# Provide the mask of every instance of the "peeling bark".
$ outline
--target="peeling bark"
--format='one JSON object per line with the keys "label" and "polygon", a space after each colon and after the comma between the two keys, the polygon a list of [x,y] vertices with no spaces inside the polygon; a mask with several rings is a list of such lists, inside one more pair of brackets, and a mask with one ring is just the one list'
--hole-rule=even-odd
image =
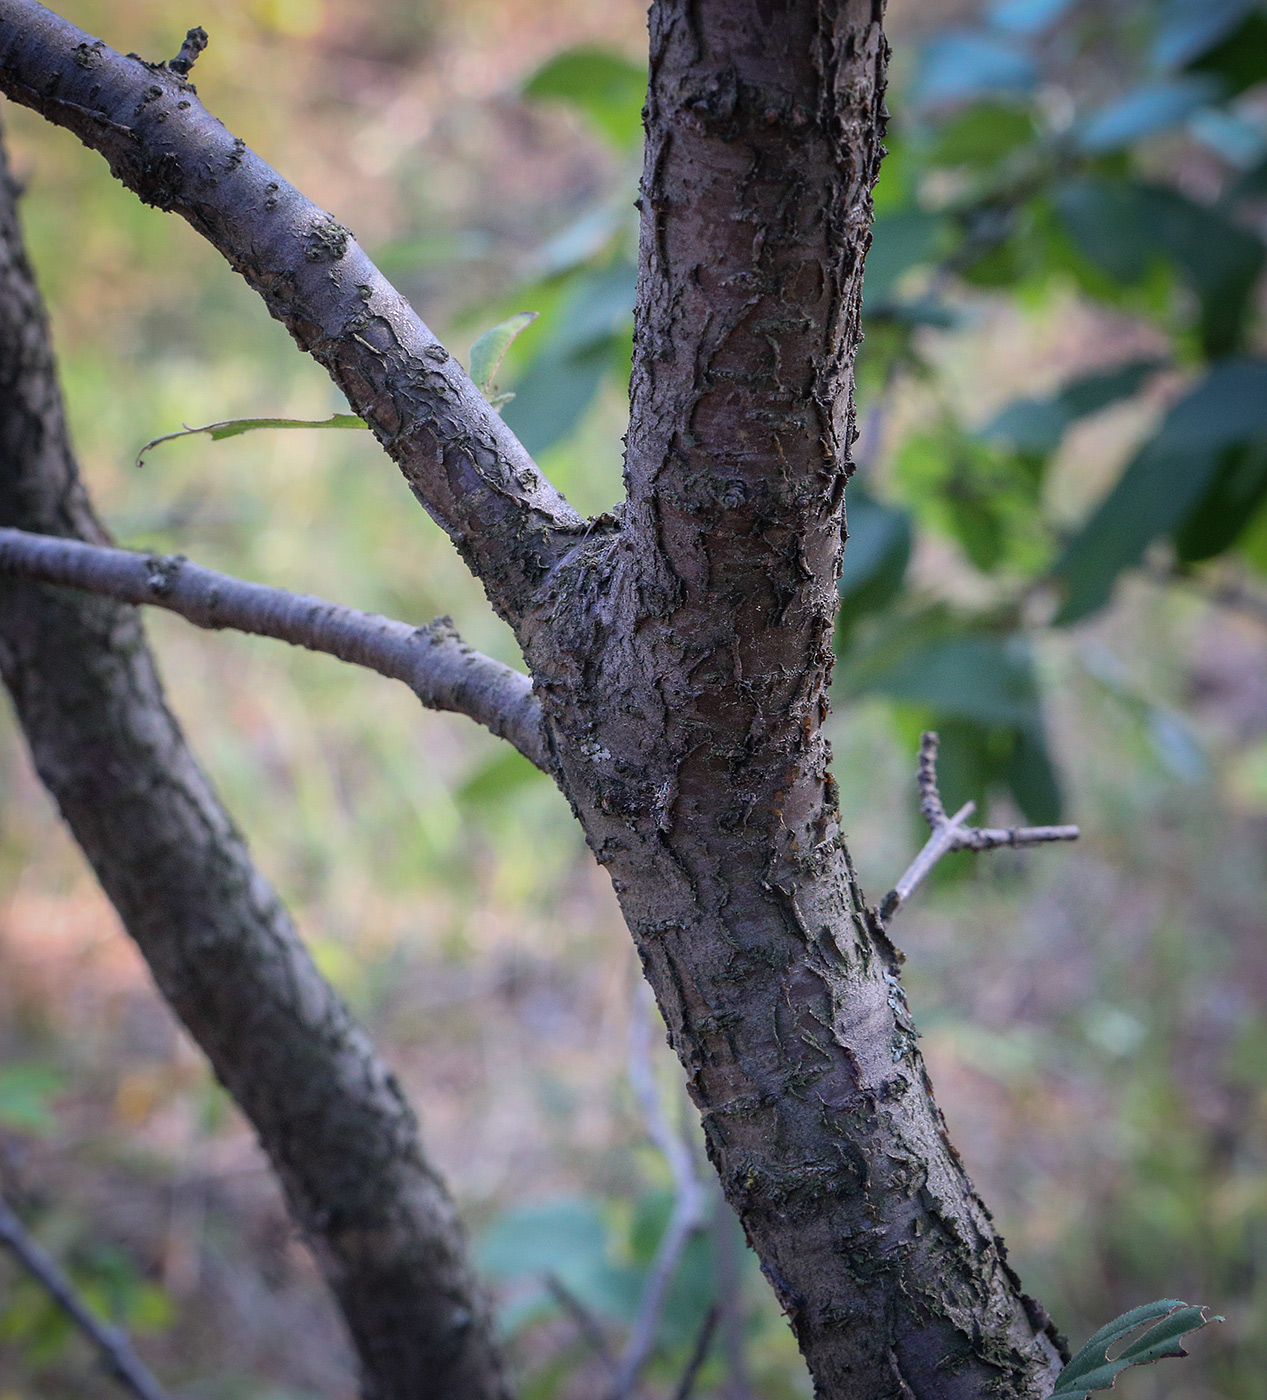
{"label": "peeling bark", "polygon": [[1045,1396],[1061,1362],[1044,1313],[1022,1291],[937,1111],[898,977],[898,956],[860,896],[845,849],[824,732],[852,420],[850,364],[860,333],[861,272],[881,143],[884,46],[878,6],[866,0],[658,0],[651,10],[651,78],[641,210],[641,256],[624,516],[561,564],[523,638],[552,729],[563,781],[597,857],[608,869],[703,1119],[710,1156],[797,1334],[820,1396],[841,1400],[958,1400]]}

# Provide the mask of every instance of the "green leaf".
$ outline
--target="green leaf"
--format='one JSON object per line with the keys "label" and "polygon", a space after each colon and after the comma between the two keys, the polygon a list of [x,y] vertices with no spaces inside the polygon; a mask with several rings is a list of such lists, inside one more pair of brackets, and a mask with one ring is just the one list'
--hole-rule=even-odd
{"label": "green leaf", "polygon": [[613,367],[616,342],[614,338],[572,353],[539,355],[516,384],[514,401],[506,406],[503,417],[527,450],[535,456],[569,437],[581,422]]}
{"label": "green leaf", "polygon": [[0,1070],[0,1126],[37,1134],[49,1133],[57,1126],[52,1103],[65,1089],[65,1077],[54,1069],[36,1064],[14,1064]]}
{"label": "green leaf", "polygon": [[1094,414],[1121,400],[1133,397],[1154,373],[1165,367],[1165,361],[1141,358],[1114,370],[1083,376],[1070,382],[1048,399],[1019,399],[1005,407],[980,433],[981,437],[1006,439],[1018,452],[1046,457],[1057,449],[1067,428],[1080,418]]}
{"label": "green leaf", "polygon": [[1160,7],[1160,22],[1152,47],[1152,60],[1158,68],[1172,68],[1192,63],[1224,41],[1246,15],[1256,8],[1258,0],[1162,0]]}
{"label": "green leaf", "polygon": [[485,331],[473,343],[470,353],[470,378],[485,397],[491,399],[494,385],[494,378],[511,344],[537,317],[538,313],[534,311],[517,313]]}
{"label": "green leaf", "polygon": [[463,783],[457,794],[460,802],[476,806],[488,806],[501,803],[512,793],[542,777],[540,770],[516,750],[503,745],[501,751]]}
{"label": "green leaf", "polygon": [[911,269],[932,259],[950,226],[942,216],[915,209],[907,209],[878,217],[874,223],[872,243],[866,257],[864,292],[864,303],[871,307],[891,300],[903,275]]}
{"label": "green leaf", "polygon": [[1146,84],[1112,101],[1089,117],[1078,133],[1077,142],[1084,151],[1099,154],[1123,149],[1143,139],[1172,128],[1217,96],[1221,85],[1215,80],[1197,75]]}
{"label": "green leaf", "polygon": [[502,415],[530,453],[538,454],[568,437],[580,423],[606,379],[628,364],[626,350],[631,332],[636,273],[633,263],[622,261],[603,269],[574,276],[571,288],[551,317],[551,331],[515,386],[515,399]]}
{"label": "green leaf", "polygon": [[1267,16],[1259,11],[1249,13],[1236,28],[1220,42],[1187,65],[1188,72],[1207,75],[1220,81],[1225,97],[1236,96],[1267,78]]}
{"label": "green leaf", "polygon": [[858,689],[882,693],[894,699],[927,705],[942,715],[1010,729],[1034,725],[1039,719],[1038,697],[1028,647],[1023,637],[971,633],[935,640],[894,658],[888,666],[873,669]]}
{"label": "green leaf", "polygon": [[1173,190],[1121,180],[1098,178],[1069,181],[1056,191],[1053,202],[1073,243],[1090,263],[1124,286],[1139,285],[1158,258],[1171,265],[1183,276],[1200,300],[1200,334],[1207,354],[1218,357],[1230,353],[1241,339],[1250,297],[1264,263],[1264,246],[1259,237]]}
{"label": "green leaf", "polygon": [[987,169],[996,165],[1018,149],[1034,141],[1037,132],[1029,108],[1014,103],[990,102],[975,105],[957,114],[938,130],[926,157],[929,166],[939,168],[968,166]]}
{"label": "green leaf", "polygon": [[[1112,1389],[1119,1373],[1133,1366],[1148,1364],[1167,1357],[1182,1357],[1188,1354],[1181,1341],[1183,1337],[1223,1317],[1207,1316],[1205,1308],[1166,1298],[1128,1311],[1098,1331],[1062,1370],[1049,1400],[1085,1400],[1090,1391]],[[1146,1327],[1145,1331],[1110,1360],[1109,1353],[1129,1337]]]}
{"label": "green leaf", "polygon": [[1222,454],[1214,476],[1206,491],[1174,533],[1177,556],[1182,563],[1194,563],[1211,559],[1233,545],[1250,524],[1259,505],[1267,496],[1267,440],[1235,445]]}
{"label": "green leaf", "polygon": [[260,429],[368,429],[363,419],[351,414],[335,414],[325,420],[302,420],[282,418],[249,418],[219,422],[199,427],[186,426],[181,430],[158,437],[148,442],[139,451],[135,462],[138,467],[143,466],[145,454],[158,445],[189,436],[203,434],[208,436],[215,442]]}
{"label": "green leaf", "polygon": [[475,1253],[482,1272],[501,1283],[539,1279],[552,1274],[600,1316],[628,1323],[637,1309],[641,1271],[613,1262],[615,1251],[600,1202],[580,1196],[522,1205],[497,1218],[478,1240]]}
{"label": "green leaf", "polygon": [[948,30],[936,35],[926,46],[921,56],[912,96],[918,104],[930,106],[964,101],[984,94],[1031,89],[1039,75],[1034,61],[1024,50],[1004,37],[968,30]]}
{"label": "green leaf", "polygon": [[1121,571],[1136,564],[1151,540],[1176,530],[1209,491],[1227,448],[1267,437],[1267,360],[1246,360],[1221,363],[1170,410],[1158,434],[1138,452],[1108,496],[1069,543],[1054,570],[1064,587],[1065,599],[1056,624],[1073,623],[1104,606]]}
{"label": "green leaf", "polygon": [[557,55],[541,67],[525,84],[523,91],[528,98],[560,100],[574,107],[617,147],[628,148],[636,145],[642,134],[641,114],[647,91],[647,69],[611,51],[595,47],[577,47]]}
{"label": "green leaf", "polygon": [[1013,746],[1004,770],[1006,781],[1013,798],[1029,823],[1037,825],[1053,825],[1062,821],[1063,805],[1060,781],[1048,747],[1045,729],[1040,721],[1016,730]]}
{"label": "green leaf", "polygon": [[881,503],[868,496],[857,486],[849,486],[847,493],[847,534],[838,586],[841,603],[838,625],[843,638],[860,617],[886,607],[900,591],[912,550],[912,524],[909,512],[897,507]]}

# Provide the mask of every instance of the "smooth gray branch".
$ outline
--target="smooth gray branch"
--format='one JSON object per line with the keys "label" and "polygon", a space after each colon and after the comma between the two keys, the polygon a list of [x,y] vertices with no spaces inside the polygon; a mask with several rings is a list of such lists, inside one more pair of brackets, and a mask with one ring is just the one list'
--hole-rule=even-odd
{"label": "smooth gray branch", "polygon": [[939,737],[934,731],[922,734],[918,766],[918,780],[921,812],[931,831],[930,838],[895,886],[882,900],[878,912],[881,923],[887,923],[906,901],[919,883],[946,853],[965,849],[979,852],[1002,847],[1017,847],[1077,839],[1081,831],[1074,825],[997,828],[972,828],[964,824],[975,809],[974,802],[968,802],[952,817],[947,816],[939,791],[936,767]]}
{"label": "smooth gray branch", "polygon": [[106,158],[114,175],[146,203],[181,214],[260,295],[270,311],[324,367],[396,462],[419,500],[450,535],[504,617],[515,618],[529,605],[544,573],[584,532],[584,522],[541,474],[518,440],[459,365],[339,222],[291,186],[208,113],[178,67],[195,55],[185,48],[172,65],[120,54],[32,0],[0,0],[0,91],[74,134]]}
{"label": "smooth gray branch", "polygon": [[706,1224],[707,1191],[698,1177],[689,1144],[669,1123],[655,1079],[652,1051],[654,997],[648,984],[639,980],[632,1005],[628,1073],[650,1137],[667,1162],[673,1182],[674,1198],[670,1216],[645,1283],[634,1323],[609,1393],[610,1400],[626,1400],[635,1393],[640,1373],[652,1353],[665,1304],[687,1243]]}
{"label": "smooth gray branch", "polygon": [[528,677],[464,645],[446,618],[421,628],[316,598],[245,581],[194,564],[180,556],[146,554],[6,528],[0,530],[0,574],[32,581],[71,586],[128,603],[156,605],[177,613],[201,628],[235,630],[276,638],[342,659],[404,682],[427,707],[463,713],[511,743],[538,767],[549,769],[538,706]]}
{"label": "smooth gray branch", "polygon": [[108,1369],[139,1400],[168,1400],[167,1394],[137,1354],[125,1333],[101,1320],[82,1298],[67,1275],[30,1234],[10,1206],[0,1197],[0,1240],[97,1350]]}

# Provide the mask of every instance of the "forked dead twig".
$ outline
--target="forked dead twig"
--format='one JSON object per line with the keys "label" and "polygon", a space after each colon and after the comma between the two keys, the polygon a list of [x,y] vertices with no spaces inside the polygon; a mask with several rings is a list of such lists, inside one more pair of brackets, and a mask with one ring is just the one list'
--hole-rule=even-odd
{"label": "forked dead twig", "polygon": [[140,1400],[168,1400],[167,1394],[136,1353],[129,1338],[120,1330],[102,1321],[82,1298],[67,1275],[29,1233],[18,1217],[4,1200],[0,1197],[0,1243],[6,1246],[25,1269],[46,1291],[57,1305],[94,1346],[108,1369],[124,1387]]}
{"label": "forked dead twig", "polygon": [[1080,832],[1076,825],[999,828],[973,828],[964,824],[975,810],[975,802],[967,802],[953,817],[947,815],[938,788],[936,766],[939,738],[935,732],[925,732],[921,739],[918,773],[921,812],[932,831],[928,841],[894,887],[882,900],[878,912],[880,921],[887,924],[944,854],[959,850],[983,851],[1004,847],[1018,847],[1078,839]]}

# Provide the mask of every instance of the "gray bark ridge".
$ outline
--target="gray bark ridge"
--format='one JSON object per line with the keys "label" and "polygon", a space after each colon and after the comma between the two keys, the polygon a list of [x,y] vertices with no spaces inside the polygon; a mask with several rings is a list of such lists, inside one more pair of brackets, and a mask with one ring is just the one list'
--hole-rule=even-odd
{"label": "gray bark ridge", "polygon": [[272,183],[173,83],[142,63],[121,59],[28,0],[0,0],[0,89],[81,135],[141,197],[177,210],[221,248],[363,411],[515,629],[530,665],[558,778],[615,888],[704,1123],[710,1158],[790,1319],[823,1400],[1042,1400],[1060,1367],[1060,1344],[1041,1307],[1026,1295],[945,1131],[899,980],[899,957],[857,888],[845,846],[824,731],[852,425],[851,385],[872,186],[881,154],[884,60],[880,0],[654,0],[626,503],[581,529],[537,477],[498,467],[511,451],[478,405],[417,391],[426,345],[406,350],[394,315],[366,361],[350,295],[364,275],[376,315],[390,302],[346,243],[339,234],[311,245],[323,277],[303,274],[312,206],[288,202],[289,227],[260,223]]}
{"label": "gray bark ridge", "polygon": [[[252,1124],[283,1185],[292,1215],[316,1254],[344,1315],[361,1362],[365,1395],[373,1400],[505,1400],[508,1394],[487,1308],[466,1263],[462,1232],[445,1185],[423,1155],[415,1119],[394,1078],[341,1000],[318,973],[284,910],[191,754],[168,707],[134,607],[67,589],[0,579],[0,667],[38,770],[166,998]],[[79,479],[68,438],[45,316],[22,245],[12,182],[0,151],[0,524],[102,544],[107,541]]]}

